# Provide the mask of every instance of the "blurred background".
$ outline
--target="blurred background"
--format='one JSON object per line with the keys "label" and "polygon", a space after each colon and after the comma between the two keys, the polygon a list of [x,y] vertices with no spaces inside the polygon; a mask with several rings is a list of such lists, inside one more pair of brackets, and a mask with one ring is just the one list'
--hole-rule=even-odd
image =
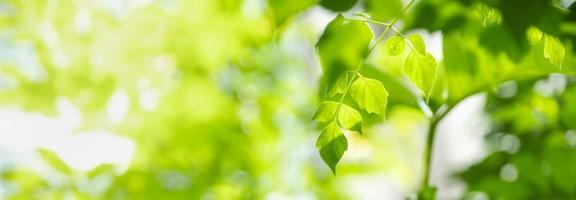
{"label": "blurred background", "polygon": [[[428,120],[417,104],[414,89],[401,74],[401,60],[384,54],[379,47],[368,63],[386,78],[385,85],[393,90],[385,121],[368,127],[364,135],[347,134],[350,145],[334,176],[314,148],[318,133],[311,119],[319,104],[318,85],[322,72],[314,46],[326,26],[339,12],[314,0],[288,1],[268,0],[0,0],[0,199],[379,199],[405,199],[419,189],[422,173],[423,149]],[[438,186],[438,199],[527,199],[538,196],[554,199],[576,199],[576,80],[573,74],[575,63],[570,40],[565,43],[566,51],[561,70],[552,70],[545,56],[533,52],[544,44],[528,47],[526,51],[510,50],[508,37],[497,38],[503,30],[486,28],[492,23],[501,28],[501,13],[525,12],[521,5],[511,11],[492,7],[487,2],[450,0],[419,1],[406,13],[399,13],[408,1],[393,0],[371,1],[357,1],[343,14],[348,17],[360,12],[381,13],[374,18],[385,21],[400,16],[399,26],[406,34],[417,33],[424,37],[427,50],[451,73],[450,65],[461,65],[450,58],[468,58],[468,68],[450,80],[467,94],[471,85],[487,89],[465,98],[439,125],[430,180]],[[529,75],[526,79],[480,84],[497,70]],[[568,9],[572,1],[554,1],[558,8]],[[382,32],[382,27],[372,27],[376,34]]]}

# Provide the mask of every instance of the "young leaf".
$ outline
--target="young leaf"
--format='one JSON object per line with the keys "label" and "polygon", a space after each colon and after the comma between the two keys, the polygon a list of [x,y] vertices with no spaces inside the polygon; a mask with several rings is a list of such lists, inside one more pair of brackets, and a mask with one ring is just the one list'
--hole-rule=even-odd
{"label": "young leaf", "polygon": [[319,148],[320,154],[325,163],[330,167],[334,174],[336,173],[336,165],[339,161],[348,147],[347,140],[343,133],[340,130],[336,122],[328,124],[319,137],[316,143],[316,147]]}
{"label": "young leaf", "polygon": [[437,73],[437,69],[436,62],[433,56],[427,53],[427,54],[422,55],[413,51],[408,55],[408,56],[405,62],[405,71],[410,80],[420,89],[424,92],[425,96],[428,97],[430,92],[432,89],[436,80]]}
{"label": "young leaf", "polygon": [[314,120],[320,123],[320,127],[324,127],[333,122],[337,119],[338,123],[341,127],[361,133],[361,124],[362,118],[359,112],[353,108],[343,103],[332,101],[323,101],[314,116]]}
{"label": "young leaf", "polygon": [[73,174],[73,170],[55,153],[47,149],[41,148],[40,147],[37,151],[40,156],[52,167],[61,173],[67,175],[71,175]]}
{"label": "young leaf", "polygon": [[401,54],[403,52],[405,45],[404,39],[401,37],[397,36],[393,36],[388,39],[386,43],[386,49],[388,54],[394,56]]}
{"label": "young leaf", "polygon": [[415,49],[419,52],[417,53],[424,54],[422,55],[426,54],[425,44],[421,36],[416,34],[414,34],[409,36],[409,40],[414,48]]}
{"label": "young leaf", "polygon": [[384,116],[387,104],[388,98],[388,93],[386,89],[380,81],[373,79],[363,77],[359,77],[351,86],[350,91],[350,95],[353,100],[357,102],[360,107],[370,113],[375,113]]}
{"label": "young leaf", "polygon": [[366,23],[362,22],[346,20],[342,15],[339,15],[329,23],[320,38],[317,44],[316,44],[323,72],[323,83],[329,92],[336,82],[340,77],[345,76],[346,71],[355,70],[359,63],[361,62],[368,52],[369,46],[373,36],[372,30],[370,28]]}
{"label": "young leaf", "polygon": [[346,87],[348,82],[348,77],[346,73],[342,75],[341,76],[336,82],[330,89],[328,94],[330,97],[335,96],[335,95],[344,93]]}
{"label": "young leaf", "polygon": [[357,132],[361,134],[361,125],[362,119],[361,115],[358,111],[351,107],[343,103],[340,105],[340,109],[338,112],[338,122],[340,126],[349,130],[352,130]]}
{"label": "young leaf", "polygon": [[560,67],[562,66],[562,62],[564,58],[565,54],[565,51],[564,47],[560,41],[552,36],[548,35],[544,35],[544,57],[550,61],[550,63],[551,63]]}
{"label": "young leaf", "polygon": [[317,111],[314,116],[314,120],[318,122],[320,127],[324,127],[328,124],[334,121],[338,107],[339,102],[329,101],[325,101],[320,104],[320,105]]}

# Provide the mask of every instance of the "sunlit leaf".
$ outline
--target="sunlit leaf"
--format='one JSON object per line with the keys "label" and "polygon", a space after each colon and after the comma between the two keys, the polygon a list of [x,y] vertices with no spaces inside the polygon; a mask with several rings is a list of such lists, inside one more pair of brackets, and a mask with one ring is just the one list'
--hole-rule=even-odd
{"label": "sunlit leaf", "polygon": [[362,118],[359,112],[353,108],[343,103],[332,101],[323,101],[314,116],[314,120],[320,123],[320,127],[324,127],[329,124],[336,120],[341,127],[361,133],[361,124]]}
{"label": "sunlit leaf", "polygon": [[47,149],[43,148],[39,148],[37,151],[40,156],[52,167],[61,173],[67,175],[71,175],[73,174],[73,170],[55,153]]}
{"label": "sunlit leaf", "polygon": [[543,34],[538,28],[534,27],[530,27],[527,31],[527,36],[528,40],[531,44],[535,44],[539,42],[540,41]]}
{"label": "sunlit leaf", "polygon": [[351,107],[343,103],[342,103],[338,112],[338,123],[339,123],[341,127],[361,133],[361,125],[362,119],[361,115],[358,111]]}
{"label": "sunlit leaf", "polygon": [[433,87],[436,80],[437,72],[437,65],[435,60],[433,56],[429,54],[422,55],[413,51],[408,55],[408,56],[405,62],[405,70],[406,74],[409,78],[417,87],[423,91],[426,96],[428,96]]}
{"label": "sunlit leaf", "polygon": [[564,47],[560,41],[552,36],[548,35],[544,35],[544,57],[550,61],[550,63],[551,63],[560,67],[562,66],[562,63],[565,55],[565,51]]}
{"label": "sunlit leaf", "polygon": [[319,122],[321,127],[325,125],[330,123],[335,120],[336,114],[338,107],[339,103],[338,102],[330,101],[325,101],[320,104],[320,105],[313,118],[314,118],[315,121]]}
{"label": "sunlit leaf", "polygon": [[383,84],[379,81],[374,79],[363,77],[359,77],[351,86],[350,90],[350,94],[351,98],[357,102],[360,107],[370,113],[374,113],[384,116],[388,100],[388,93],[386,89]]}
{"label": "sunlit leaf", "polygon": [[415,49],[421,54],[425,54],[426,53],[426,49],[425,44],[423,38],[419,35],[415,34],[408,36],[409,40],[414,48]]}
{"label": "sunlit leaf", "polygon": [[336,122],[328,124],[319,137],[316,143],[316,147],[319,148],[320,154],[325,163],[329,166],[334,173],[336,173],[336,166],[342,157],[344,153],[348,147],[347,140],[343,133],[340,131],[339,127]]}
{"label": "sunlit leaf", "polygon": [[393,56],[401,54],[403,52],[405,45],[404,39],[401,37],[397,36],[393,36],[388,39],[386,43],[386,49],[388,54]]}

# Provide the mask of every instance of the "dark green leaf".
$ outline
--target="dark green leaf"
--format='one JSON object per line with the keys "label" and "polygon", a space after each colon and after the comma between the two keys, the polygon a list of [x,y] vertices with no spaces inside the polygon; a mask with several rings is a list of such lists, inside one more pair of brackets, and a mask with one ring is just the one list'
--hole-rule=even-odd
{"label": "dark green leaf", "polygon": [[320,3],[322,6],[330,10],[338,12],[345,11],[351,8],[355,5],[358,0],[321,0]]}

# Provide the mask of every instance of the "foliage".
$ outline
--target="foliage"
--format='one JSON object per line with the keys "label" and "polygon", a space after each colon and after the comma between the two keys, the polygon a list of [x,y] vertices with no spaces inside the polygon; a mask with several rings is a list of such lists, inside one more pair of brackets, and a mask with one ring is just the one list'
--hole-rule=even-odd
{"label": "foliage", "polygon": [[[106,162],[87,171],[75,169],[56,153],[47,148],[39,148],[36,152],[53,173],[49,176],[30,166],[0,164],[0,186],[9,185],[3,194],[8,199],[266,199],[282,193],[288,198],[309,197],[321,199],[347,199],[347,194],[342,189],[343,176],[392,168],[394,159],[377,159],[391,147],[382,147],[377,134],[399,135],[403,132],[418,132],[412,125],[423,120],[428,130],[423,157],[407,158],[423,168],[408,173],[421,180],[407,187],[421,199],[432,199],[444,188],[437,188],[430,180],[433,145],[437,127],[455,106],[471,95],[482,93],[487,95],[486,111],[493,124],[486,140],[492,152],[482,161],[455,175],[468,186],[464,199],[485,195],[491,198],[524,199],[534,197],[567,199],[576,198],[576,184],[570,175],[576,173],[574,145],[576,124],[575,56],[573,50],[576,46],[576,2],[570,5],[554,0],[324,0],[284,1],[280,0],[164,1],[125,1],[121,3],[66,1],[30,1],[8,0],[0,3],[0,103],[53,117],[63,115],[57,106],[61,101],[69,102],[80,111],[81,123],[74,131],[107,129],[135,142],[137,150],[128,167],[124,168]],[[375,150],[374,162],[356,161],[346,153],[363,144]],[[110,117],[110,104],[117,94],[125,94],[129,106],[121,118]],[[332,18],[324,27],[317,27],[308,14],[319,10]],[[501,95],[501,90],[511,83],[518,86],[513,95]],[[537,89],[558,80],[566,83],[557,89]],[[310,153],[308,148],[314,148],[311,131],[319,133],[315,144],[320,156]],[[442,35],[439,43],[429,43],[432,34]],[[382,133],[382,126],[397,127],[393,133]],[[318,131],[307,128],[312,120]],[[318,165],[322,160],[329,166]]]}

